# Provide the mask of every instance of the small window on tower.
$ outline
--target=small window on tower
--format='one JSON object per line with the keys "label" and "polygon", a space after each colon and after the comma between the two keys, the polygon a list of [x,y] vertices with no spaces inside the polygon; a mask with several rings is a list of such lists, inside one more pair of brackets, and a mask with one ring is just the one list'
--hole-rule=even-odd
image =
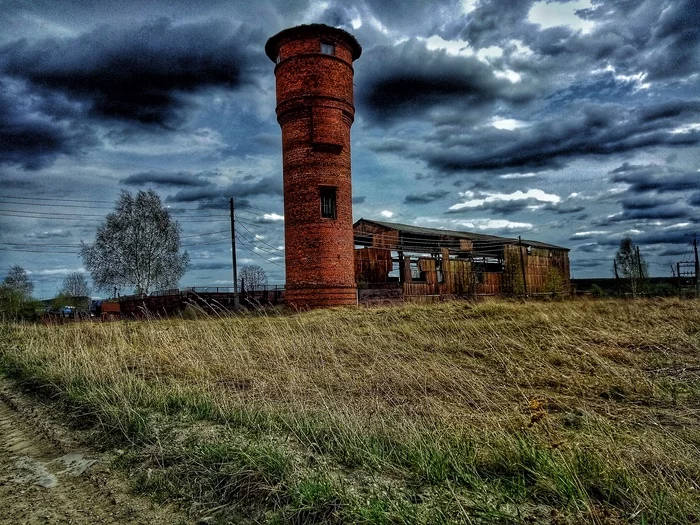
{"label": "small window on tower", "polygon": [[281,61],[281,54],[278,54],[276,58],[276,64],[279,64]]}
{"label": "small window on tower", "polygon": [[335,55],[335,47],[333,44],[321,42],[321,52],[322,54],[331,55]]}
{"label": "small window on tower", "polygon": [[336,188],[332,187],[325,187],[320,189],[321,218],[335,219],[337,215],[336,210]]}

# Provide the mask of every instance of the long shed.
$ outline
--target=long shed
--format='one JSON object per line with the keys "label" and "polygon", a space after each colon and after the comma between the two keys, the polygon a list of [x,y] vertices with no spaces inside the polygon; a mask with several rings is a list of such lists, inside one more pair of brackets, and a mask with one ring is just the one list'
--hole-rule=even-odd
{"label": "long shed", "polygon": [[534,295],[567,293],[570,287],[569,248],[531,240],[511,238],[461,231],[421,227],[361,218],[354,225],[355,259],[355,275],[361,301],[370,302],[401,297],[405,300],[436,300],[452,296],[485,295]]}

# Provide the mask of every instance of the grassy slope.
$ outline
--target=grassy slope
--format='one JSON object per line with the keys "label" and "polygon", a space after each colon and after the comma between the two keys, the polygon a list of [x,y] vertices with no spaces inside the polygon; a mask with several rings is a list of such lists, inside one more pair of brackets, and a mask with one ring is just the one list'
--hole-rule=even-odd
{"label": "grassy slope", "polygon": [[700,302],[616,301],[531,303],[495,301],[395,308],[325,310],[289,316],[254,316],[57,326],[3,325],[0,334],[0,365],[9,374],[61,396],[73,412],[100,424],[108,435],[130,442],[119,462],[134,471],[138,487],[161,498],[179,498],[220,519],[293,523],[334,522],[401,523],[591,522],[688,523],[700,520]]}

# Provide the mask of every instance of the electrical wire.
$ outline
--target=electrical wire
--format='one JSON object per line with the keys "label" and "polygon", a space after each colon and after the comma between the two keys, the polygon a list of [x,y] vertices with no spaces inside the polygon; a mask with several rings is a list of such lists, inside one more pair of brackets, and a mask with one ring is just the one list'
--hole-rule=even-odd
{"label": "electrical wire", "polygon": [[238,240],[243,246],[245,248],[250,252],[269,263],[284,269],[284,265],[270,259],[261,255],[256,251],[254,246],[252,247],[246,242],[245,242],[243,238],[237,235],[236,236],[236,240]]}

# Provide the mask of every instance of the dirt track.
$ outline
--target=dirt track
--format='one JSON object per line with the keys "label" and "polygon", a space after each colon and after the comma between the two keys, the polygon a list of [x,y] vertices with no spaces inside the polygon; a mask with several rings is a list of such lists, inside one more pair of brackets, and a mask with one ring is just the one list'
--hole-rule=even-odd
{"label": "dirt track", "polygon": [[109,467],[110,455],[84,448],[76,434],[59,420],[60,414],[51,411],[50,407],[17,393],[12,383],[0,376],[0,524],[43,524],[52,523],[89,524],[156,524],[189,523],[186,517],[175,509],[159,507],[147,499],[129,493],[128,485],[121,472],[114,471]]}

